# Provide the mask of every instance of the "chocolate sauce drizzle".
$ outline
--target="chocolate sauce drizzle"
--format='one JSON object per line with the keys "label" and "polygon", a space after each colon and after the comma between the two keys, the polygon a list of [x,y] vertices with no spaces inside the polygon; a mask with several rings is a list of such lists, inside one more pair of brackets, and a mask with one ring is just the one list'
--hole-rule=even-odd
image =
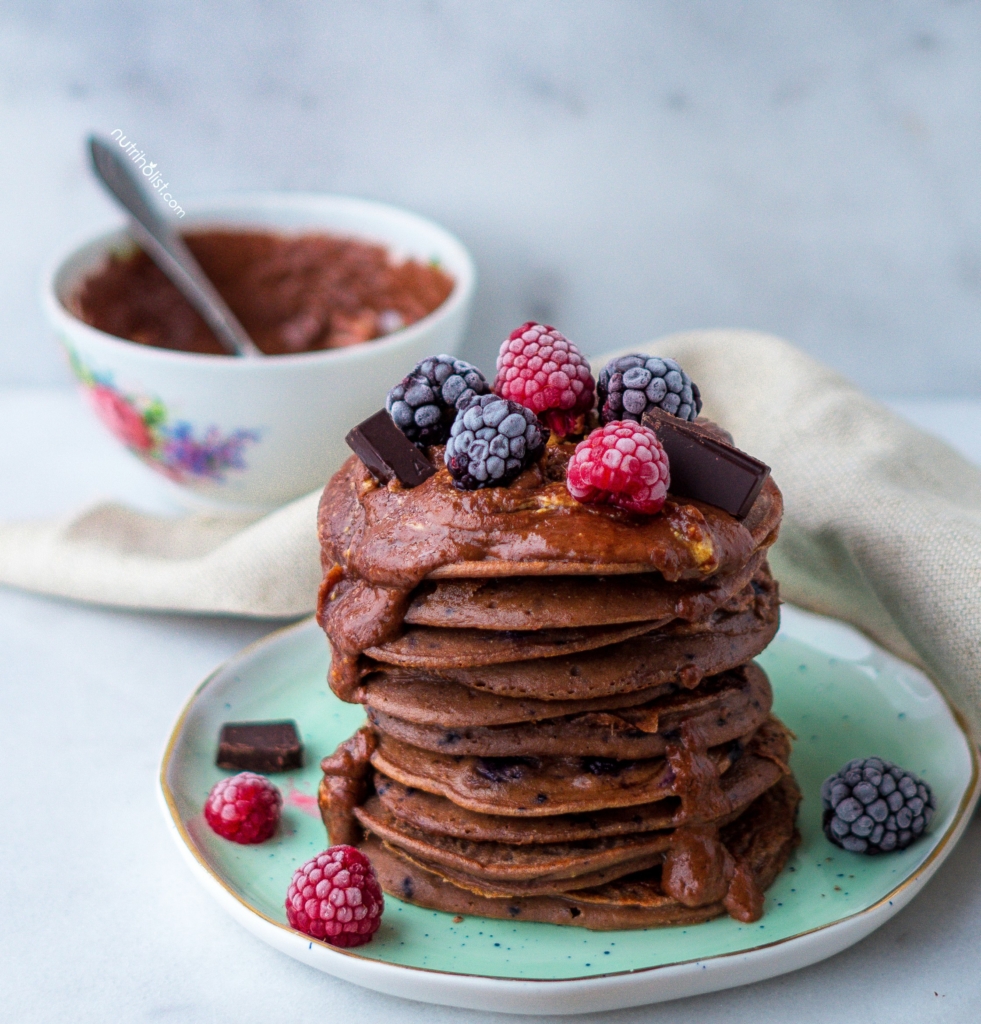
{"label": "chocolate sauce drizzle", "polygon": [[[763,894],[751,871],[735,859],[721,842],[717,825],[682,825],[674,830],[671,849],[664,860],[661,885],[664,892],[686,906],[695,907],[722,900],[730,916],[744,922],[756,921],[762,914]],[[684,812],[697,806],[699,814],[706,818],[721,818],[733,809],[721,786],[715,762],[707,755],[708,748],[704,735],[693,722],[687,721],[681,726],[679,742],[668,745],[666,756],[677,777],[677,789]]]}
{"label": "chocolate sauce drizzle", "polygon": [[369,789],[370,758],[377,744],[377,735],[372,728],[365,726],[338,746],[335,752],[322,760],[321,766],[324,776],[319,788],[318,801],[326,828],[332,845],[342,844],[355,845],[363,838],[363,833],[354,816],[354,808],[364,800]]}

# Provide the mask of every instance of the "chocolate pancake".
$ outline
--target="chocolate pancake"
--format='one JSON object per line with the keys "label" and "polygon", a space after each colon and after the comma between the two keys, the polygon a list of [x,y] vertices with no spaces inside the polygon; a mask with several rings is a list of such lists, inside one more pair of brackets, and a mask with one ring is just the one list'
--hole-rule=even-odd
{"label": "chocolate pancake", "polygon": [[779,874],[800,838],[794,823],[800,795],[792,778],[784,778],[755,801],[747,811],[721,831],[721,840],[737,866],[723,898],[692,907],[665,892],[662,884],[663,866],[602,885],[553,896],[510,896],[505,898],[483,897],[452,882],[438,871],[429,870],[370,834],[360,846],[374,864],[384,891],[394,897],[439,911],[511,920],[527,920],[584,927],[603,931],[701,922],[728,912],[745,921],[757,919],[761,911],[761,894]]}
{"label": "chocolate pancake", "polygon": [[407,786],[446,797],[458,805],[479,813],[521,816],[541,816],[585,812],[647,803],[697,792],[691,806],[697,806],[696,798],[723,804],[724,799],[718,791],[718,779],[741,754],[741,742],[731,743],[704,753],[704,744],[697,741],[670,746],[664,758],[621,760],[599,757],[483,758],[445,755],[421,750],[380,733],[370,762],[377,771]]}
{"label": "chocolate pancake", "polygon": [[513,725],[440,727],[409,722],[372,707],[367,708],[369,720],[386,734],[418,748],[444,753],[494,757],[575,755],[638,759],[664,756],[667,738],[687,722],[697,727],[708,746],[716,746],[756,730],[766,718],[772,704],[772,692],[765,674],[758,666],[750,665],[704,681],[696,690],[677,693],[634,707],[590,712]]}
{"label": "chocolate pancake", "polygon": [[407,852],[404,848],[386,842],[387,846],[397,851],[400,857],[425,870],[433,872],[456,885],[479,896],[497,898],[516,896],[536,896],[560,894],[583,887],[601,886],[624,876],[640,872],[660,864],[664,857],[664,850],[647,852],[631,860],[626,860],[591,871],[582,872],[576,878],[554,879],[539,877],[509,882],[495,882],[436,862],[432,862]]}
{"label": "chocolate pancake", "polygon": [[496,632],[474,629],[444,629],[422,626],[408,626],[401,636],[382,645],[369,647],[365,652],[368,657],[390,664],[426,668],[449,668],[479,666],[552,657],[567,653],[577,653],[611,645],[662,627],[670,620],[614,626],[585,627],[576,629],[545,629],[535,632]]}
{"label": "chocolate pancake", "polygon": [[431,835],[398,819],[375,800],[356,808],[356,816],[365,829],[411,857],[452,877],[461,877],[494,886],[501,895],[520,889],[530,894],[563,891],[591,884],[576,881],[597,872],[604,872],[607,880],[640,868],[631,867],[639,860],[657,863],[670,846],[670,830],[571,842],[513,845],[490,841],[475,842],[454,837]]}
{"label": "chocolate pancake", "polygon": [[[553,894],[597,885],[660,863],[686,833],[675,828],[574,841],[517,845],[493,841],[477,841],[429,833],[398,818],[378,801],[370,800],[354,811],[362,827],[411,860],[480,895],[496,896]],[[751,801],[711,821],[712,831],[731,822],[743,812]]]}
{"label": "chocolate pancake", "polygon": [[[365,802],[368,809],[377,801],[396,818],[433,836],[444,835],[481,842],[496,842],[514,844],[572,842],[609,836],[622,836],[672,828],[683,824],[704,823],[696,809],[686,815],[682,809],[680,799],[673,797],[650,804],[599,811],[587,814],[532,818],[479,814],[460,807],[445,798],[403,786],[376,773],[374,784],[377,795]],[[730,809],[739,813],[788,771],[784,762],[755,751],[751,747],[720,779],[720,786]],[[784,742],[787,754],[790,745]]]}
{"label": "chocolate pancake", "polygon": [[606,647],[646,633],[693,636],[709,633],[729,633],[749,625],[732,622],[736,616],[748,612],[761,622],[775,612],[778,599],[768,566],[764,563],[745,587],[730,595],[706,617],[693,621],[675,618],[654,622],[558,629],[492,631],[480,629],[407,626],[401,635],[383,644],[366,648],[366,657],[389,664],[430,669],[461,668],[543,659]]}
{"label": "chocolate pancake", "polygon": [[[693,688],[703,676],[713,675],[752,660],[770,643],[779,626],[779,601],[776,584],[768,579],[764,585],[754,584],[760,590],[752,610],[738,613],[717,612],[699,627],[677,622],[656,632],[643,634],[621,643],[584,652],[505,663],[494,662],[482,665],[434,665],[421,658],[406,667],[415,671],[397,673],[376,661],[363,659],[358,670],[366,677],[381,671],[388,680],[427,679],[457,683],[468,688],[505,697],[540,700],[590,700],[672,683]],[[331,685],[342,699],[353,700],[357,682],[347,691],[332,672]],[[458,658],[468,657],[461,650]]]}
{"label": "chocolate pancake", "polygon": [[[587,813],[532,818],[475,813],[439,796],[405,786],[375,771],[371,786],[363,788],[363,803],[377,802],[398,819],[428,833],[478,841],[488,841],[514,844],[566,842],[673,828],[683,824],[700,824],[710,819],[712,813],[729,814],[744,808],[789,771],[790,738],[784,725],[772,716],[757,730],[734,765],[718,780],[725,803],[715,806],[684,808],[679,797],[670,797],[654,803]],[[324,781],[317,795],[322,815],[328,825],[333,794]],[[349,789],[343,790],[337,811],[350,817],[353,812]],[[358,777],[361,770],[355,767],[351,776]],[[362,755],[367,759],[369,753],[366,747]]]}
{"label": "chocolate pancake", "polygon": [[[318,601],[318,620],[336,649],[348,658],[396,638],[403,628],[403,618],[407,612],[412,590],[419,581],[410,570],[410,562],[403,562],[399,584],[377,583],[359,574],[358,570],[340,562],[333,563],[325,574]],[[699,529],[674,522],[668,530],[694,536],[699,535]],[[724,575],[731,575],[741,570],[754,554],[750,549],[741,562],[726,567]],[[573,565],[564,565],[571,575],[580,576],[591,571],[589,566],[573,571]],[[706,578],[716,573],[713,569],[703,574]],[[544,531],[549,537],[558,526]],[[350,553],[352,547],[343,547],[345,556]],[[474,576],[485,576],[494,574],[474,572]],[[770,543],[775,535],[774,531],[765,543]],[[548,524],[544,520],[539,523],[539,529]],[[406,557],[411,558],[412,552],[407,550]],[[342,535],[341,540],[351,539]]]}
{"label": "chocolate pancake", "polygon": [[504,697],[471,689],[447,680],[416,677],[411,670],[392,668],[376,672],[365,678],[353,695],[353,701],[409,722],[444,728],[503,725],[518,722],[532,722],[559,716],[630,707],[675,692],[675,684],[665,684],[632,692],[584,700],[553,701]]}
{"label": "chocolate pancake", "polygon": [[510,577],[495,579],[424,581],[412,596],[403,621],[410,625],[465,629],[537,631],[544,629],[566,629],[679,619],[690,621],[704,618],[748,585],[765,559],[765,550],[758,550],[741,569],[731,573],[713,576],[709,583],[669,583],[660,575],[649,573],[618,576]]}

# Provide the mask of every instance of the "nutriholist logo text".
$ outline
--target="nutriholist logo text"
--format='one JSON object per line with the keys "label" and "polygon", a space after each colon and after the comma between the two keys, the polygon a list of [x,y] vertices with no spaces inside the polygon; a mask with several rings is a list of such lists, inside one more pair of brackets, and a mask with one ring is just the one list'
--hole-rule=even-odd
{"label": "nutriholist logo text", "polygon": [[182,219],[185,215],[185,211],[167,190],[169,183],[163,181],[163,177],[157,170],[157,162],[148,162],[145,153],[139,149],[134,142],[129,141],[121,129],[115,129],[110,135],[141,170],[143,175],[148,179],[147,183],[159,193],[162,199],[176,215]]}

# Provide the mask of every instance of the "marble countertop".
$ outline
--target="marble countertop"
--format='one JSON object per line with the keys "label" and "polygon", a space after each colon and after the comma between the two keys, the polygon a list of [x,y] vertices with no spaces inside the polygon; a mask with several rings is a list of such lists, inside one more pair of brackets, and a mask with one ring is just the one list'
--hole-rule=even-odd
{"label": "marble countertop", "polygon": [[[311,970],[267,947],[232,921],[194,881],[167,834],[154,794],[159,755],[181,704],[209,669],[279,623],[122,613],[0,589],[0,776],[4,789],[0,848],[0,1020],[35,1022],[179,1021],[183,1024],[354,1021],[363,1024],[393,1020],[431,1024],[507,1020],[496,1014],[428,1006],[375,994]],[[976,816],[958,849],[915,901],[870,938],[822,964],[756,985],[668,1004],[576,1019],[624,1022],[817,1022],[976,1021],[981,994],[976,952],[981,945],[981,818]],[[72,393],[58,390],[0,391],[0,519],[57,515],[106,495],[149,509],[167,510],[169,498],[151,476],[98,431]],[[899,411],[954,444],[981,465],[981,401],[918,400],[891,403]]]}

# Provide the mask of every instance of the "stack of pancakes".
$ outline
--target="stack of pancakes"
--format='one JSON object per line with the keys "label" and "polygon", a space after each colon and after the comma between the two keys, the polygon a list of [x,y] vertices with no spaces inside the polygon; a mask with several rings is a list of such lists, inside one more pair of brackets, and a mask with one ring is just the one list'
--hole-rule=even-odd
{"label": "stack of pancakes", "polygon": [[[778,626],[778,596],[765,559],[783,512],[780,491],[769,480],[743,522],[712,506],[670,497],[661,514],[648,517],[576,503],[563,486],[571,444],[558,444],[508,488],[459,492],[444,468],[417,488],[377,485],[357,458],[350,459],[325,489],[319,519],[324,571],[318,617],[332,645],[331,686],[342,700],[364,704],[369,722],[325,761],[319,802],[332,843],[355,843],[371,858],[385,891],[403,900],[454,913],[609,929],[695,922],[728,912],[742,921],[762,914],[762,896],[799,840],[794,823],[799,794],[787,767],[789,734],[770,713],[772,693],[764,671],[750,661],[770,642]],[[441,467],[441,451],[429,455]]]}

